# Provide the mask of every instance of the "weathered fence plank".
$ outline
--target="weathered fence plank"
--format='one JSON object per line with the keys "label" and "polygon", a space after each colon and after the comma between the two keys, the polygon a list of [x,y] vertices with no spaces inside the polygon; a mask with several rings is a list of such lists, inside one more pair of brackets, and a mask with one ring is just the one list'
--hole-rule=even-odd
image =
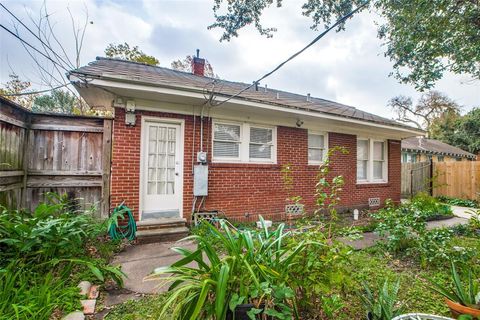
{"label": "weathered fence plank", "polygon": [[480,161],[463,161],[461,162],[439,162],[434,164],[434,188],[433,192],[434,196],[440,196],[440,195],[457,198],[476,200],[480,197]]}
{"label": "weathered fence plank", "polygon": [[431,172],[431,166],[430,162],[420,162],[416,163],[402,163],[401,168],[401,193],[402,197],[409,197],[413,196],[419,192],[430,192]]}
{"label": "weathered fence plank", "polygon": [[18,208],[23,207],[32,209],[43,200],[47,192],[67,193],[70,198],[75,199],[80,208],[85,209],[94,205],[98,208],[97,213],[103,217],[108,216],[109,202],[112,120],[95,117],[82,117],[48,114],[35,114],[1,97],[0,99],[0,205]]}

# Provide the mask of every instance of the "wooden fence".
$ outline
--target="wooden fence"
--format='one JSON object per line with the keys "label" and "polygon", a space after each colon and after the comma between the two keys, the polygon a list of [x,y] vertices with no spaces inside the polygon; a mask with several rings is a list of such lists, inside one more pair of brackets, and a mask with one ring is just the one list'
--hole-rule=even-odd
{"label": "wooden fence", "polygon": [[420,162],[416,163],[401,163],[401,193],[402,197],[410,197],[414,195],[419,192],[430,192],[431,184],[431,166],[430,162]]}
{"label": "wooden fence", "polygon": [[434,163],[434,188],[433,195],[438,196],[440,195],[457,198],[476,200],[480,198],[480,161],[463,161],[461,162],[442,162]]}
{"label": "wooden fence", "polygon": [[43,199],[46,192],[67,193],[69,197],[76,200],[81,209],[89,208],[94,204],[98,209],[98,214],[103,217],[108,216],[109,211],[112,125],[112,120],[95,117],[37,114],[31,112],[5,99],[0,97],[0,204],[8,207],[19,208],[33,208]]}

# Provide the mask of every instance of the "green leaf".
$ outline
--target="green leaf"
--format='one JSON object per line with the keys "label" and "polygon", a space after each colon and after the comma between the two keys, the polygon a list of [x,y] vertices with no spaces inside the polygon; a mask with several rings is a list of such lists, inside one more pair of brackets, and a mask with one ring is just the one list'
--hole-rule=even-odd
{"label": "green leaf", "polygon": [[92,264],[91,263],[87,263],[88,268],[89,268],[94,275],[101,281],[103,282],[105,280],[103,275],[99,268],[98,268]]}
{"label": "green leaf", "polygon": [[261,313],[264,310],[262,309],[252,308],[247,312],[247,316],[252,320],[255,320],[256,319],[256,315]]}
{"label": "green leaf", "polygon": [[221,319],[224,313],[225,308],[226,304],[225,299],[227,292],[228,283],[229,277],[229,272],[230,270],[228,264],[223,264],[220,270],[218,279],[216,287],[215,306],[215,311],[217,319]]}

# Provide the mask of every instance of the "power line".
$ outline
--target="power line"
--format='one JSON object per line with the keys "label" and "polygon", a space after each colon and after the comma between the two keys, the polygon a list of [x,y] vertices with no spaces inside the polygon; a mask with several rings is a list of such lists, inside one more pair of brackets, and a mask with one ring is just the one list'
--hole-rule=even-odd
{"label": "power line", "polygon": [[271,75],[277,71],[287,63],[292,60],[313,45],[333,29],[345,21],[357,12],[365,7],[369,2],[369,0],[364,3],[341,18],[319,35],[306,46],[297,52],[281,63],[275,68],[271,71],[267,73],[257,80],[248,86],[241,90],[235,94],[222,101],[217,104],[213,105],[213,107],[219,106],[238,96],[260,82],[262,80],[266,78]]}
{"label": "power line", "polygon": [[[68,66],[68,62],[67,62],[60,56],[47,44],[37,35],[27,26],[16,16],[7,8],[1,3],[0,2],[0,6],[5,10],[13,17],[25,28],[36,38],[47,48],[58,58],[64,63]],[[74,66],[70,66],[68,67],[72,67]]]}
{"label": "power line", "polygon": [[13,32],[1,24],[0,25],[1,29],[2,28],[9,33],[25,44],[44,57],[56,65],[62,68],[67,72],[69,72],[69,70],[59,63],[36,48],[23,39],[18,35]]}
{"label": "power line", "polygon": [[65,87],[71,84],[72,83],[67,83],[53,88],[37,91],[28,92],[11,94],[1,94],[1,96],[8,97],[23,96],[27,95],[38,94],[47,92],[59,89],[63,87]]}

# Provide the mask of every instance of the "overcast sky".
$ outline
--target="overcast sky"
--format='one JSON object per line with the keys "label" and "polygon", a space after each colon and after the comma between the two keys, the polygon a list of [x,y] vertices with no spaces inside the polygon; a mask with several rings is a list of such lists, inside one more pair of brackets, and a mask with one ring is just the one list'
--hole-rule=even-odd
{"label": "overcast sky", "polygon": [[[79,22],[84,20],[86,7],[91,21],[87,28],[81,62],[85,64],[104,54],[105,47],[110,43],[126,43],[139,46],[141,50],[158,58],[161,66],[170,67],[171,61],[193,53],[199,47],[201,56],[208,59],[219,76],[224,79],[249,83],[272,69],[279,63],[312,40],[320,32],[310,30],[311,19],[301,15],[301,1],[284,1],[284,6],[279,9],[273,6],[265,12],[262,20],[265,27],[275,27],[279,30],[269,39],[261,35],[251,26],[240,31],[240,36],[229,42],[218,42],[222,30],[207,30],[207,26],[213,22],[212,0],[183,1],[179,0],[111,1],[98,0],[72,1],[47,1],[47,6],[59,38],[69,51],[75,50],[67,6]],[[290,63],[264,81],[269,87],[332,100],[351,105],[376,114],[391,118],[392,114],[386,104],[391,97],[401,94],[417,98],[419,94],[410,85],[401,85],[393,78],[388,76],[392,69],[392,63],[383,56],[383,49],[380,40],[376,37],[375,14],[361,13],[348,22],[346,31],[338,33],[332,32]],[[36,68],[18,40],[0,29],[1,50],[0,83],[8,82],[8,75],[13,69],[22,79],[29,79],[35,85],[39,82]],[[469,77],[448,74],[437,85],[436,89],[445,93],[469,110],[475,106],[480,106],[480,82],[471,82]],[[6,0],[3,4],[29,25],[28,12],[37,18],[43,1]],[[0,22],[11,28],[14,20],[0,7]],[[35,46],[40,45],[19,26],[20,34]]]}

